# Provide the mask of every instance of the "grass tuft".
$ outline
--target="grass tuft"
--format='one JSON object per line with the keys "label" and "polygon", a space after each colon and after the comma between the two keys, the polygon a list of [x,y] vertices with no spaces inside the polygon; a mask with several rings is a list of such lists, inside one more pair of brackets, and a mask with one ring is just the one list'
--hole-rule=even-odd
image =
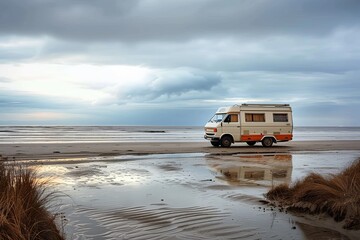
{"label": "grass tuft", "polygon": [[332,217],[336,221],[345,221],[343,227],[346,229],[360,230],[360,158],[351,165],[340,173],[335,175],[333,174],[326,176],[314,173],[310,174],[302,180],[295,183],[294,185],[290,186],[283,184],[271,189],[265,196],[268,200],[275,201],[282,206],[286,207],[290,210],[294,210],[306,212],[313,214],[325,213]]}
{"label": "grass tuft", "polygon": [[44,239],[53,240],[63,240],[64,238],[58,229],[55,220],[55,216],[48,212],[46,208],[54,196],[54,193],[46,193],[45,182],[39,182],[36,177],[34,172],[28,169],[26,169],[14,163],[10,164],[6,163],[2,157],[0,160],[0,239],[5,240],[15,239],[20,240],[29,240],[27,239],[40,240]]}

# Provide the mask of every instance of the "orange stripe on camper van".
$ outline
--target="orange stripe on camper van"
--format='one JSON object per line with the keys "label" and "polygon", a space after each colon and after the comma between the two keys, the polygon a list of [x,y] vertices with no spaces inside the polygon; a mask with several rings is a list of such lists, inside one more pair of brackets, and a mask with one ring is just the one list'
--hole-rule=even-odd
{"label": "orange stripe on camper van", "polygon": [[274,135],[278,142],[279,141],[287,141],[292,140],[293,135],[291,134],[277,134],[279,135]]}
{"label": "orange stripe on camper van", "polygon": [[244,142],[249,141],[261,141],[261,140],[263,136],[264,135],[242,135],[241,137],[241,141],[246,141]]}
{"label": "orange stripe on camper van", "polygon": [[[265,135],[260,134],[258,135],[242,135],[241,137],[241,141],[247,142],[248,141],[261,141],[264,136]],[[291,134],[275,134],[277,135],[273,135],[276,139],[278,141],[287,141],[292,140],[293,135]]]}

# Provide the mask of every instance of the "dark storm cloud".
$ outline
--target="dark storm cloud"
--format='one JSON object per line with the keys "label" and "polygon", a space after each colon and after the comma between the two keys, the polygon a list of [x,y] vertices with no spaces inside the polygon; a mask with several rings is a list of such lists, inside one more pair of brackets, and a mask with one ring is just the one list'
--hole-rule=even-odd
{"label": "dark storm cloud", "polygon": [[78,54],[86,56],[87,61],[96,64],[108,64],[143,65],[158,68],[170,68],[185,67],[196,68],[208,71],[228,71],[232,72],[245,71],[310,72],[342,72],[356,70],[360,64],[360,28],[358,32],[349,32],[339,33],[329,37],[312,39],[301,37],[292,38],[278,37],[255,40],[235,40],[213,39],[176,43],[158,43],[153,42],[133,44],[109,43],[95,43],[81,44],[72,42],[50,41],[41,48],[41,54],[37,55],[37,59],[43,60],[54,59]]}
{"label": "dark storm cloud", "polygon": [[[109,109],[102,105],[86,114],[100,123],[109,122],[116,124],[115,112],[123,113],[124,108],[132,109],[134,117],[147,113],[147,124],[163,124],[160,109],[174,109],[172,119],[166,120],[180,125],[182,120],[177,117],[179,113],[189,116],[196,113],[200,114],[213,108],[206,117],[220,106],[236,103],[237,99],[257,99],[272,102],[284,102],[293,104],[298,125],[313,125],[316,118],[319,124],[338,124],[358,125],[359,113],[353,110],[359,108],[360,70],[360,0],[354,0],[152,0],[0,0],[0,66],[4,66],[2,75],[9,78],[0,80],[0,110],[10,111],[32,109],[60,109],[64,111],[84,112],[83,102],[70,103],[60,99],[50,97],[16,92],[16,84],[21,84],[22,75],[7,71],[13,63],[22,66],[28,64],[63,65],[65,74],[68,66],[76,72],[75,76],[63,74],[64,80],[83,76],[81,65],[86,65],[94,76],[99,76],[99,82],[81,81],[76,87],[100,91],[110,98],[105,104],[117,107]],[[140,66],[152,73],[140,81],[128,84],[130,78],[122,77],[102,82],[101,67],[111,65]],[[135,104],[146,105],[146,111],[132,108]],[[59,73],[53,80],[50,72],[48,81],[60,81]],[[130,124],[133,116],[121,124]],[[140,120],[137,124],[146,124]],[[101,68],[90,68],[95,65]],[[351,118],[346,117],[348,111]]]}
{"label": "dark storm cloud", "polygon": [[302,0],[279,0],[275,1],[261,0],[229,0],[225,1],[205,0],[194,1],[190,0],[179,1],[175,0],[164,1],[126,0],[121,1],[113,0],[100,1],[94,0],[61,0],[2,0],[0,4],[0,33],[18,35],[48,35],[58,38],[66,39],[118,41],[146,41],[150,40],[169,41],[225,36],[257,37],[270,34],[280,35],[284,34],[307,35],[325,35],[331,33],[334,29],[344,27],[358,27],[360,23],[360,0]]}
{"label": "dark storm cloud", "polygon": [[213,87],[221,84],[221,79],[218,74],[186,69],[175,69],[170,71],[169,70],[161,71],[150,77],[140,84],[133,84],[126,87],[121,86],[118,90],[119,99],[120,98],[122,102],[124,98],[128,100],[130,99],[135,101],[142,100],[140,101],[149,100],[159,100],[165,102],[174,99],[180,100],[183,99],[197,99],[202,93],[211,91]]}
{"label": "dark storm cloud", "polygon": [[121,1],[111,0],[103,1],[87,0],[78,1],[32,0],[24,1],[0,1],[0,35],[11,34],[36,37],[40,35],[50,36],[43,45],[18,48],[0,48],[0,62],[13,62],[32,59],[45,61],[81,55],[88,62],[96,64],[111,64],[142,65],[158,68],[172,68],[185,67],[196,68],[208,71],[249,71],[306,72],[344,72],[356,69],[360,66],[360,13],[360,1],[324,0],[314,1],[282,0],[272,1],[264,0],[222,1],[206,0],[192,1],[188,0],[182,1],[137,0]]}

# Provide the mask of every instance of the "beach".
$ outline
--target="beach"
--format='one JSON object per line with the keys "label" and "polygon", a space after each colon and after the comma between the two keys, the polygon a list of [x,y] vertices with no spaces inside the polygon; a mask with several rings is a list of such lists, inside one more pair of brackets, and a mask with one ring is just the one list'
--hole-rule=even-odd
{"label": "beach", "polygon": [[9,158],[9,159],[26,160],[56,159],[63,158],[81,158],[101,156],[129,155],[150,154],[194,153],[220,154],[253,153],[282,153],[322,151],[360,151],[360,140],[343,140],[341,141],[331,140],[325,141],[296,141],[279,143],[269,148],[263,148],[259,142],[255,146],[251,147],[244,143],[238,143],[233,145],[229,148],[213,148],[210,143],[205,141],[201,142],[125,142],[93,143],[32,143],[0,144],[0,154]]}
{"label": "beach", "polygon": [[[308,239],[357,239],[358,231],[342,229],[343,223],[338,223],[328,216],[324,215],[317,216],[291,212],[270,204],[263,195],[273,187],[282,184],[291,184],[313,172],[325,175],[338,173],[354,161],[360,157],[360,140],[330,140],[326,137],[320,141],[309,140],[278,143],[269,148],[265,148],[259,143],[251,147],[244,143],[236,143],[229,148],[213,147],[207,141],[193,137],[194,133],[189,130],[187,141],[173,139],[166,142],[166,137],[157,139],[156,135],[167,134],[152,129],[146,133],[151,141],[87,141],[93,139],[92,135],[83,141],[74,141],[53,137],[51,141],[37,140],[15,140],[9,137],[0,144],[0,154],[9,161],[25,165],[37,172],[39,179],[46,179],[50,190],[58,192],[58,196],[52,205],[51,211],[61,217],[58,221],[68,239]],[[143,132],[137,132],[134,137],[142,136]]]}

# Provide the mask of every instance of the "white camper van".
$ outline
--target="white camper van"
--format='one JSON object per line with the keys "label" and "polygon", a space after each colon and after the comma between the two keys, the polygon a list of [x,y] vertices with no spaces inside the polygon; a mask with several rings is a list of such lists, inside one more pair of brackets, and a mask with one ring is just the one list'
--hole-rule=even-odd
{"label": "white camper van", "polygon": [[219,108],[215,114],[205,126],[205,139],[210,140],[211,144],[216,147],[220,146],[225,147],[230,147],[231,144],[237,142],[245,142],[251,146],[255,145],[257,142],[261,142],[264,147],[271,147],[273,143],[288,141],[292,140],[293,135],[292,112],[291,107],[287,104],[243,104]]}

